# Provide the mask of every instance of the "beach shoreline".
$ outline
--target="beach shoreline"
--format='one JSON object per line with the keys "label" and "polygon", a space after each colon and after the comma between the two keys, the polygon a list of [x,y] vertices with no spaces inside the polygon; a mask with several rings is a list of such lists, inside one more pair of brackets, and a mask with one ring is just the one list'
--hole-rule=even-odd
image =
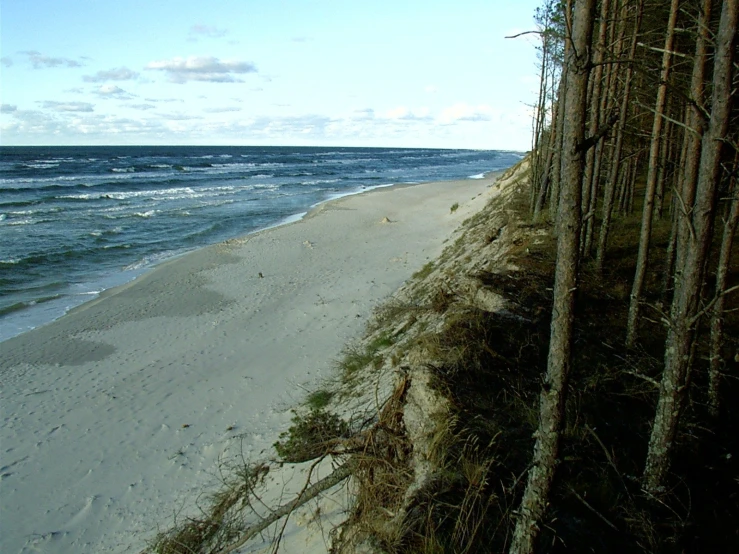
{"label": "beach shoreline", "polygon": [[108,290],[56,320],[3,342],[0,369],[2,380],[2,532],[0,546],[2,552],[138,552],[159,526],[165,526],[215,480],[223,457],[236,454],[252,458],[266,455],[280,432],[290,424],[290,408],[300,402],[308,391],[332,376],[332,365],[345,344],[360,333],[374,307],[440,252],[459,224],[489,200],[497,174],[487,174],[484,178],[383,187],[322,202],[298,220],[199,249],[160,263],[134,280]]}
{"label": "beach shoreline", "polygon": [[[106,274],[93,281],[77,284],[81,292],[70,291],[37,301],[31,306],[24,305],[22,309],[11,309],[0,315],[0,344],[12,338],[37,328],[47,325],[97,299],[131,283],[162,265],[205,248],[226,241],[220,241],[173,253],[164,253],[155,260],[141,261],[121,268],[118,272]],[[226,240],[248,236],[300,221],[319,209],[323,205],[346,197],[371,193],[377,190],[415,186],[426,183],[405,183],[401,182],[369,186],[336,194],[307,208],[307,210],[284,217],[274,223],[236,236]],[[486,179],[500,173],[500,170],[493,170],[481,174],[467,177],[467,179]]]}

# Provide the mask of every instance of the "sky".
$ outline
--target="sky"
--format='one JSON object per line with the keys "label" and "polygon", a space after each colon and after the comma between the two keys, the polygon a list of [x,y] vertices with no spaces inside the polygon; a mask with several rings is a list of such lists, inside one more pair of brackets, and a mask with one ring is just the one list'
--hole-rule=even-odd
{"label": "sky", "polygon": [[531,143],[531,115],[538,84],[534,34],[511,40],[504,37],[533,28],[533,13],[541,0],[0,0],[0,145],[236,145],[355,146],[529,150]]}

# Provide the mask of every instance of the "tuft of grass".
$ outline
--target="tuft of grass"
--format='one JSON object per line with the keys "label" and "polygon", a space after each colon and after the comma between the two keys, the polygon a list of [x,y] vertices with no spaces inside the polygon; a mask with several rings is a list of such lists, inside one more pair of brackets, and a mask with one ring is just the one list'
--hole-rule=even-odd
{"label": "tuft of grass", "polygon": [[412,279],[424,279],[433,271],[434,267],[434,262],[428,262],[419,270],[412,275]]}
{"label": "tuft of grass", "polygon": [[309,394],[306,402],[309,407],[314,410],[319,410],[325,408],[329,403],[334,396],[334,392],[324,389],[320,389]]}
{"label": "tuft of grass", "polygon": [[455,202],[450,208],[450,213],[454,213],[459,207],[459,203],[457,202]]}
{"label": "tuft of grass", "polygon": [[378,352],[394,344],[395,340],[389,333],[383,333],[368,343],[349,346],[344,349],[343,357],[338,363],[338,368],[342,375],[344,382],[348,381],[359,371],[369,366],[378,369],[382,366],[383,358]]}
{"label": "tuft of grass", "polygon": [[345,381],[351,378],[353,375],[373,362],[375,357],[375,353],[358,346],[349,346],[344,349],[343,357],[337,364],[340,371]]}

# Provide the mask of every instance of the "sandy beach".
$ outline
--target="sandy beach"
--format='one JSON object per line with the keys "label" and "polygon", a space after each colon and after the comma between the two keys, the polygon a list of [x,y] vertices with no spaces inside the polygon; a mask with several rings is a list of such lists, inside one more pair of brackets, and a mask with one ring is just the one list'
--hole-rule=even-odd
{"label": "sandy beach", "polygon": [[219,461],[237,451],[248,457],[269,456],[272,443],[290,425],[290,408],[301,402],[306,392],[332,376],[332,365],[347,342],[360,334],[373,308],[440,251],[457,226],[486,202],[493,178],[385,188],[324,203],[300,221],[214,245],[164,263],[129,284],[107,292],[51,324],[1,343],[2,415],[0,477],[0,551],[11,554],[37,552],[62,553],[139,552],[158,529],[171,524],[175,515],[218,479]]}

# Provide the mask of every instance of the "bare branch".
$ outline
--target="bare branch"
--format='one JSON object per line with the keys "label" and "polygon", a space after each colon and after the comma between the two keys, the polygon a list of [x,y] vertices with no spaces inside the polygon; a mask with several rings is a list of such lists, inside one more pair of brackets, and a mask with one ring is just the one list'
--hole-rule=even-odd
{"label": "bare branch", "polygon": [[523,32],[513,35],[509,36],[505,36],[504,38],[509,39],[514,39],[524,35],[533,34],[541,35],[545,34],[544,32],[540,31],[525,31],[527,32]]}
{"label": "bare branch", "polygon": [[309,487],[305,487],[296,498],[276,510],[264,519],[245,530],[240,538],[235,542],[221,550],[220,554],[228,554],[233,552],[242,546],[249,540],[283,517],[290,514],[298,507],[306,503],[314,498],[324,491],[329,489],[347,478],[351,475],[351,470],[348,463],[344,463],[335,470],[329,475]]}
{"label": "bare branch", "polygon": [[638,45],[644,48],[655,51],[663,53],[668,53],[671,55],[680,57],[685,58],[689,58],[689,56],[673,50],[667,50],[662,48],[654,47],[644,44],[646,43],[639,42]]}

